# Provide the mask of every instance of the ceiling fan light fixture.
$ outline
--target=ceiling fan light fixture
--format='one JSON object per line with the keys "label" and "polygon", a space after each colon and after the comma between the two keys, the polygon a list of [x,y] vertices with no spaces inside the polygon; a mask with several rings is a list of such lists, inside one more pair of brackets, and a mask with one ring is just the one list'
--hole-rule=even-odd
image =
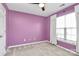
{"label": "ceiling fan light fixture", "polygon": [[40,8],[44,7],[44,3],[39,3],[39,7],[42,7]]}

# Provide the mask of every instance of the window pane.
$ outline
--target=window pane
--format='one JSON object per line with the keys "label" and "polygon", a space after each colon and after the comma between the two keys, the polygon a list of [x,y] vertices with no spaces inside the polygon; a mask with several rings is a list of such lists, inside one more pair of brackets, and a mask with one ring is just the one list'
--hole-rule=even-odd
{"label": "window pane", "polygon": [[65,24],[64,26],[64,16],[60,16],[62,17],[58,17],[56,21],[56,28],[64,28]]}
{"label": "window pane", "polygon": [[67,40],[77,41],[76,40],[76,36],[74,35],[67,35]]}
{"label": "window pane", "polygon": [[76,28],[71,30],[71,34],[76,36]]}
{"label": "window pane", "polygon": [[67,35],[76,35],[76,28],[70,28],[72,29],[68,28],[67,29]]}
{"label": "window pane", "polygon": [[64,36],[64,29],[56,29],[56,34],[63,34]]}
{"label": "window pane", "polygon": [[67,29],[67,35],[70,35],[71,33],[71,29]]}
{"label": "window pane", "polygon": [[58,34],[57,33],[57,38],[64,38],[64,35]]}
{"label": "window pane", "polygon": [[76,20],[75,13],[69,13],[71,14],[67,14],[66,17],[66,27],[76,27]]}

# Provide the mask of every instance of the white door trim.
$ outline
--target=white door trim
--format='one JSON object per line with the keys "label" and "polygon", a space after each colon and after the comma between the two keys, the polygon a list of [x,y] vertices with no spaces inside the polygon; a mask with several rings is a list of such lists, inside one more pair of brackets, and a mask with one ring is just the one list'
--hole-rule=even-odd
{"label": "white door trim", "polygon": [[50,18],[50,43],[57,45],[55,44],[57,44],[56,33],[56,15],[52,15]]}
{"label": "white door trim", "polygon": [[79,5],[78,5],[76,6],[75,7],[76,18],[76,22],[77,24],[76,23],[77,27],[77,35],[76,46],[76,52],[78,52],[79,54]]}
{"label": "white door trim", "polygon": [[4,28],[2,32],[4,34],[0,34],[1,35],[3,35],[2,38],[3,36],[2,40],[3,38],[3,43],[2,41],[3,45],[2,43],[3,47],[0,52],[1,57],[2,56],[5,55],[6,51],[6,11],[2,4],[0,2],[0,9],[1,13],[3,16],[3,24],[4,22],[3,26]]}

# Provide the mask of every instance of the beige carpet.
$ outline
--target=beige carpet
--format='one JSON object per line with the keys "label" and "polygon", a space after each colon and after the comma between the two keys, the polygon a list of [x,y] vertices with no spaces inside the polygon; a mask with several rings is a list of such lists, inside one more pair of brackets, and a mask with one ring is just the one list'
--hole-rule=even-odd
{"label": "beige carpet", "polygon": [[76,55],[65,50],[57,47],[51,44],[46,42],[47,43],[41,43],[30,45],[23,46],[19,47],[16,47],[8,49],[8,51],[6,55],[7,56],[76,56]]}

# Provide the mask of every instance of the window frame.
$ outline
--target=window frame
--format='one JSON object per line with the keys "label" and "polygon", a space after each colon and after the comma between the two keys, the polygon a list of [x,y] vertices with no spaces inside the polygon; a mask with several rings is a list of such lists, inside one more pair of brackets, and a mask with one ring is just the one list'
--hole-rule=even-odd
{"label": "window frame", "polygon": [[[67,35],[69,35],[69,34],[67,34],[67,31],[70,28],[72,30],[73,28],[77,30],[75,25],[75,27],[68,27],[66,26],[67,23],[66,23],[66,19],[67,19],[66,17],[67,17],[67,15],[69,15],[69,14],[73,14],[73,13],[75,14],[75,12],[73,12],[65,15],[63,15],[64,18],[64,27],[63,28],[57,28],[57,26],[56,26],[56,29],[64,29],[64,40],[68,42],[69,41],[70,42],[71,41],[71,43],[74,42],[74,45],[77,39],[75,39],[75,41],[70,39],[67,39]],[[76,16],[75,16],[75,22],[76,22]],[[57,37],[57,39],[62,37]],[[57,35],[60,35],[60,34],[57,34],[57,32],[56,33]],[[56,20],[56,22],[57,22],[57,20],[60,20],[58,19]],[[59,40],[63,40],[63,38]],[[71,36],[73,36],[70,34]],[[59,16],[62,17],[62,16]],[[60,18],[58,17],[58,18]],[[56,23],[57,24],[57,23]],[[57,31],[57,30],[56,31]],[[75,36],[75,35],[74,35]],[[76,35],[77,36],[77,35]]]}

